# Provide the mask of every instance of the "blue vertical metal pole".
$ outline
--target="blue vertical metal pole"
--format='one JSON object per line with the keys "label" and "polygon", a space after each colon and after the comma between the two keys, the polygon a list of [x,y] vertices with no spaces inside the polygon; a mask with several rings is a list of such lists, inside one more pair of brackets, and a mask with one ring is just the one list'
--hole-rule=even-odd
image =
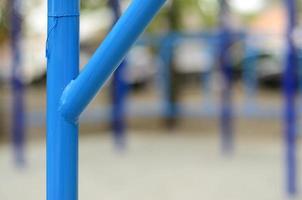
{"label": "blue vertical metal pole", "polygon": [[24,96],[24,86],[22,80],[21,57],[21,43],[22,25],[21,4],[21,0],[12,0],[8,2],[10,2],[11,14],[11,41],[12,63],[12,73],[11,77],[12,93],[12,138],[16,163],[19,165],[24,165],[24,155],[25,135]]}
{"label": "blue vertical metal pole", "polygon": [[230,154],[233,150],[233,133],[232,106],[232,85],[231,81],[232,77],[232,69],[230,59],[231,34],[229,27],[229,16],[228,18],[229,12],[229,8],[227,0],[220,0],[220,14],[219,18],[220,24],[220,46],[219,51],[220,71],[221,69],[223,83],[222,83],[221,106],[221,110],[220,121],[221,125],[222,149],[223,153]]}
{"label": "blue vertical metal pole", "polygon": [[[203,93],[204,101],[204,105],[202,105],[206,108],[212,108],[213,104],[213,96],[211,90],[211,82],[213,74],[213,66],[206,66],[209,68],[206,71],[201,73],[201,87],[204,92]],[[210,51],[210,54],[213,55],[214,51],[215,48],[211,47],[208,47],[208,51]],[[211,41],[210,42],[212,46],[214,45],[211,37],[206,38]],[[210,64],[212,65],[212,63]]]}
{"label": "blue vertical metal pole", "polygon": [[170,32],[163,41],[163,45],[161,51],[163,50],[167,52],[161,55],[167,56],[163,58],[164,62],[164,79],[163,84],[164,83],[165,92],[164,96],[165,100],[164,110],[165,114],[165,123],[168,128],[174,128],[177,122],[179,111],[179,104],[180,82],[178,73],[176,69],[175,57],[174,46],[175,48],[175,43],[178,37],[176,32],[179,32],[181,28],[181,5],[179,0],[172,0],[171,4],[167,14],[169,25]]}
{"label": "blue vertical metal pole", "polygon": [[[127,84],[125,78],[125,74],[124,72],[126,64],[126,63],[125,59],[120,65],[115,72],[113,76],[112,89],[112,103],[113,101],[112,110],[112,126],[114,137],[115,144],[117,148],[118,149],[122,150],[124,149],[126,144],[125,139],[126,126],[125,111],[125,99],[127,91]],[[120,0],[109,0],[109,4],[114,14],[114,25],[120,17],[121,13]]]}
{"label": "blue vertical metal pole", "polygon": [[245,60],[243,64],[243,76],[245,91],[245,97],[247,109],[249,111],[253,110],[255,107],[255,98],[258,84],[257,83],[257,70],[256,72],[257,64],[257,51],[251,47],[246,44],[245,51]]}
{"label": "blue vertical metal pole", "polygon": [[173,48],[176,38],[176,34],[170,33],[163,37],[163,38],[161,42],[160,47],[159,53],[162,61],[162,65],[160,69],[161,71],[162,77],[161,81],[162,87],[163,105],[164,117],[166,121],[168,128],[173,128],[178,113],[177,98],[177,94],[176,88],[172,87],[175,85],[172,76],[176,74],[174,73],[176,72],[172,73],[174,69],[172,69],[173,65],[172,66],[173,58]]}
{"label": "blue vertical metal pole", "polygon": [[[300,100],[302,96],[302,49],[300,45],[297,49],[298,63],[298,85],[300,96]],[[300,102],[299,110],[301,111],[302,109],[302,105]]]}
{"label": "blue vertical metal pole", "polygon": [[286,171],[287,177],[286,181],[287,187],[287,192],[291,195],[295,195],[297,191],[297,171],[296,148],[296,138],[297,134],[296,125],[296,108],[295,104],[296,88],[296,84],[298,68],[298,63],[297,50],[294,43],[293,36],[294,29],[296,25],[296,5],[295,0],[285,0],[287,10],[288,22],[286,34],[287,49],[285,61],[284,75],[283,79],[284,83],[285,107],[285,117],[284,121],[285,125],[286,155]]}
{"label": "blue vertical metal pole", "polygon": [[61,96],[65,88],[72,80],[76,78],[79,72],[79,0],[48,0],[48,35],[46,51],[47,61],[47,200],[78,200],[78,121],[68,121],[58,113]]}

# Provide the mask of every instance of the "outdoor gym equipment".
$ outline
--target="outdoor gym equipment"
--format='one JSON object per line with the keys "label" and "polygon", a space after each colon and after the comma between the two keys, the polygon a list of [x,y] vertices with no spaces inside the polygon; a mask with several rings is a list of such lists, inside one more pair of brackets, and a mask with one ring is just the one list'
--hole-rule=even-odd
{"label": "outdoor gym equipment", "polygon": [[15,162],[19,165],[24,165],[24,157],[25,135],[25,120],[24,91],[24,87],[22,77],[22,71],[21,67],[22,63],[21,42],[22,27],[21,0],[9,0],[11,10],[10,15],[11,26],[10,30],[11,40],[12,68],[11,72],[12,100],[12,118],[11,131],[15,158]]}
{"label": "outdoor gym equipment", "polygon": [[284,87],[285,108],[284,125],[284,132],[286,151],[286,171],[287,175],[286,178],[287,190],[290,195],[295,195],[297,191],[297,170],[296,149],[296,145],[297,129],[296,125],[297,119],[295,96],[296,96],[296,88],[298,69],[298,55],[293,36],[297,21],[296,3],[295,0],[285,0],[286,8],[287,9],[288,23],[287,27],[286,34],[287,49],[285,55],[285,66],[283,75]]}
{"label": "outdoor gym equipment", "polygon": [[220,13],[219,17],[220,25],[220,47],[219,54],[220,68],[222,76],[223,84],[222,82],[221,101],[221,112],[220,121],[222,141],[222,152],[228,154],[232,152],[234,147],[233,142],[233,123],[232,92],[232,68],[230,58],[231,33],[229,25],[229,6],[227,0],[220,0]]}
{"label": "outdoor gym equipment", "polygon": [[[124,60],[116,70],[114,73],[112,83],[112,117],[111,115],[112,121],[112,126],[114,142],[117,149],[122,150],[125,148],[126,143],[125,132],[126,134],[125,106],[125,99],[127,91],[127,84],[125,80],[125,75],[124,71],[126,66],[126,61]],[[109,0],[109,4],[114,14],[114,21],[113,25],[115,24],[121,15],[120,0]]]}
{"label": "outdoor gym equipment", "polygon": [[116,69],[128,51],[165,2],[165,0],[134,0],[125,13],[117,22],[107,37],[96,51],[81,73],[79,73],[79,0],[73,0],[63,1],[59,0],[48,0],[48,20],[47,59],[47,168],[47,200],[76,200],[78,196],[78,120],[79,116],[108,78]]}
{"label": "outdoor gym equipment", "polygon": [[[78,184],[77,180],[78,162],[78,118],[88,104],[119,64],[129,49],[159,9],[164,4],[165,0],[134,0],[126,12],[117,23],[83,70],[79,75],[79,2],[75,0],[62,1],[58,0],[48,0],[48,33],[47,52],[48,64],[47,71],[48,75],[47,86],[48,95],[47,102],[47,200],[73,200],[77,199]],[[288,176],[288,191],[293,195],[296,191],[296,172],[295,143],[296,131],[295,126],[294,97],[295,90],[293,77],[295,73],[295,48],[291,37],[295,23],[294,0],[287,0],[289,13],[289,23],[287,37],[288,42],[287,65],[284,76],[286,103],[286,129]],[[222,113],[221,118],[222,123],[223,149],[229,152],[232,148],[232,138],[231,85],[231,74],[228,59],[224,51],[229,46],[229,31],[221,16],[221,45],[220,56],[221,68],[225,82],[225,87],[223,91]],[[221,15],[223,17],[225,0],[222,0]]]}

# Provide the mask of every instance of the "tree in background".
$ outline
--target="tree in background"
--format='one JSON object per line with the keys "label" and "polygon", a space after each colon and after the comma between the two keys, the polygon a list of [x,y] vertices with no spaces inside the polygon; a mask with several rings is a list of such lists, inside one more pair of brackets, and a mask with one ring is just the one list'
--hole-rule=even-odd
{"label": "tree in background", "polygon": [[106,1],[102,0],[83,0],[85,1],[81,1],[81,9],[86,10],[93,10],[103,7],[107,6],[107,0]]}
{"label": "tree in background", "polygon": [[8,36],[8,19],[7,4],[7,0],[1,0],[0,3],[0,44],[6,40],[7,40]]}

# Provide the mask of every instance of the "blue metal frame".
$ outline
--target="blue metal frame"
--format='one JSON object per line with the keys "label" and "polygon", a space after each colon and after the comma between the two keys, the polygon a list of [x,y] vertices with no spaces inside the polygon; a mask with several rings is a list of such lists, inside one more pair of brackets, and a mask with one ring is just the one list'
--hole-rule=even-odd
{"label": "blue metal frame", "polygon": [[128,51],[165,2],[165,0],[134,0],[125,13],[116,24],[85,67],[83,71],[79,74],[79,0],[48,0],[48,35],[46,52],[47,60],[47,169],[47,200],[74,200],[78,199],[78,120],[79,116],[108,78],[117,68]]}
{"label": "blue metal frame", "polygon": [[287,176],[286,180],[287,186],[287,191],[289,195],[296,195],[297,191],[297,169],[296,146],[296,139],[297,133],[296,120],[296,104],[295,100],[296,94],[296,88],[298,69],[298,57],[297,50],[294,43],[293,38],[293,34],[296,24],[296,4],[295,0],[285,0],[286,8],[287,8],[288,22],[286,38],[287,44],[287,49],[285,61],[284,75],[283,79],[284,83],[285,107],[285,113],[284,120],[285,130],[284,135],[286,143],[286,172]]}
{"label": "blue metal frame", "polygon": [[232,76],[232,68],[230,60],[231,33],[228,24],[229,23],[228,19],[229,11],[228,4],[227,0],[220,0],[220,17],[219,15],[220,23],[220,44],[219,55],[220,67],[222,75],[223,85],[222,83],[221,106],[221,113],[220,120],[221,124],[222,148],[222,152],[228,154],[232,152],[234,147],[233,142],[233,128],[232,93],[232,82],[231,84]]}
{"label": "blue metal frame", "polygon": [[48,0],[48,29],[47,50],[46,54],[47,58],[47,200],[76,200],[78,197],[77,189],[78,191],[78,123],[69,121],[64,118],[58,110],[62,94],[64,89],[72,80],[76,78],[79,72],[79,0],[73,0],[63,1],[59,0]]}
{"label": "blue metal frame", "polygon": [[[300,99],[302,96],[302,50],[300,46],[297,50],[298,54],[297,52],[298,56],[298,88],[300,95]],[[301,104],[300,103],[299,110],[302,110]],[[300,101],[301,103],[301,100]]]}
{"label": "blue metal frame", "polygon": [[71,82],[65,90],[61,100],[60,111],[65,118],[70,121],[77,121],[78,117],[103,85],[109,76],[114,72],[121,62],[125,55],[163,4],[166,0],[134,0],[125,13],[116,24],[102,44],[97,50],[77,79]]}
{"label": "blue metal frame", "polygon": [[[210,69],[202,74],[201,75],[201,88],[203,92],[203,96],[206,97],[203,101],[204,102],[203,105],[204,109],[213,109],[213,95],[211,89],[212,89],[211,82],[213,78],[213,74],[214,70],[213,66],[208,68]],[[219,48],[216,47],[218,47],[217,40],[219,36],[215,36],[209,37],[211,36],[206,36],[205,39],[210,43],[211,47],[208,49],[212,55],[216,55],[215,54]],[[214,60],[212,64],[215,65],[215,61]]]}
{"label": "blue metal frame", "polygon": [[258,87],[257,76],[257,64],[258,54],[257,50],[252,47],[249,46],[249,44],[246,44],[245,51],[245,57],[243,65],[243,79],[244,83],[245,95],[246,100],[245,100],[247,108],[247,112],[253,112],[256,106],[256,102],[255,100],[257,92]]}
{"label": "blue metal frame", "polygon": [[[126,96],[128,88],[128,86],[124,77],[124,73],[126,65],[126,61],[124,60],[120,65],[115,72],[113,76],[112,87],[112,103],[113,101],[112,110],[112,126],[114,138],[115,145],[117,149],[122,150],[125,148],[126,144],[125,137],[126,129],[125,106]],[[114,14],[114,25],[120,17],[121,15],[120,0],[109,0],[109,4]]]}
{"label": "blue metal frame", "polygon": [[176,102],[173,102],[171,97],[172,81],[170,66],[173,58],[173,45],[174,47],[176,41],[177,35],[172,32],[167,35],[160,40],[159,54],[161,58],[163,64],[160,68],[162,76],[161,75],[162,94],[163,112],[164,110],[163,116],[168,119],[172,119],[177,116],[178,112],[178,108],[176,104]]}
{"label": "blue metal frame", "polygon": [[10,2],[11,16],[11,34],[12,68],[11,82],[12,88],[12,97],[13,101],[12,108],[12,139],[14,148],[15,160],[18,165],[23,165],[25,161],[24,157],[25,135],[25,116],[24,93],[24,87],[22,77],[22,71],[21,67],[22,63],[21,52],[21,41],[22,27],[21,4],[21,0],[12,0],[8,2]]}

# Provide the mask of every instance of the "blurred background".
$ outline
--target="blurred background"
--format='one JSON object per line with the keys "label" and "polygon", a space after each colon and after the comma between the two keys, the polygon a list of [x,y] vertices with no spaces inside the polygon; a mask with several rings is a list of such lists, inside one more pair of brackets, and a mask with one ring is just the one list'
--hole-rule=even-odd
{"label": "blurred background", "polygon": [[[79,199],[101,199],[116,200],[120,199],[167,200],[189,199],[228,200],[258,199],[269,200],[286,199],[290,197],[299,199],[302,187],[299,183],[302,177],[298,167],[302,163],[301,151],[298,147],[301,142],[302,78],[302,1],[296,1],[295,23],[289,23],[286,1],[276,0],[228,0],[224,3],[219,0],[169,0],[126,57],[124,64],[109,81],[82,116],[80,122]],[[0,192],[0,200],[26,200],[45,199],[45,164],[46,88],[47,2],[43,0],[0,0]],[[81,4],[80,51],[80,62],[83,67],[111,28],[116,18],[108,0],[83,0]],[[130,0],[121,0],[121,10],[126,10]]]}

